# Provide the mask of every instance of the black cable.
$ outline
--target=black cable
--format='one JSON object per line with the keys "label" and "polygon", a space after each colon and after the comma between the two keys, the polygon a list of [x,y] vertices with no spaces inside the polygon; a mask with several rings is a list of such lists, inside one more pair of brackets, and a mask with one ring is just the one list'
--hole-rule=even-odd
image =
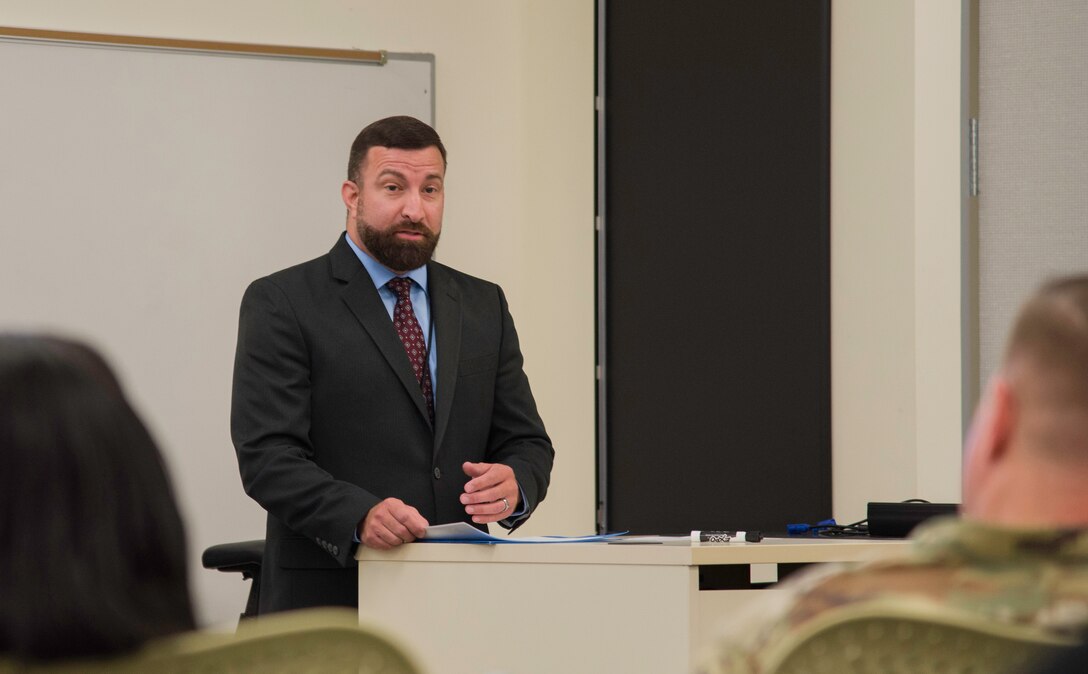
{"label": "black cable", "polygon": [[817,536],[828,537],[863,537],[869,535],[868,526],[868,518],[853,523],[842,525],[837,525],[820,528],[817,532]]}

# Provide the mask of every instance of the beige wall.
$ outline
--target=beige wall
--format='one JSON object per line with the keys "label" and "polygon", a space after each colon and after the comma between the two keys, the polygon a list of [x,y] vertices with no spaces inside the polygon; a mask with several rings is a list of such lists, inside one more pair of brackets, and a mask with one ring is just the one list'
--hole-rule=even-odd
{"label": "beige wall", "polygon": [[832,403],[834,512],[841,522],[863,518],[867,502],[916,498],[949,502],[959,501],[961,425],[960,284],[961,179],[960,116],[961,3],[942,0],[835,0],[832,9]]}
{"label": "beige wall", "polygon": [[[593,272],[593,3],[588,0],[400,0],[394,3],[365,0],[198,0],[180,4],[155,0],[0,0],[0,23],[13,26],[187,38],[434,53],[437,61],[436,120],[451,155],[445,234],[439,256],[444,262],[501,283],[509,295],[537,399],[558,450],[551,495],[524,532],[570,534],[592,531],[594,519]],[[924,497],[933,500],[959,500],[959,263],[958,134],[959,3],[936,0],[835,0],[832,19],[832,336],[834,515],[841,521],[862,518],[866,501]],[[260,510],[240,493],[225,428],[219,446],[195,449],[167,437],[189,527],[195,562],[206,544],[262,536]],[[231,577],[193,570],[203,621],[227,621],[243,605],[244,586]],[[211,484],[228,484],[227,494],[210,495]]]}

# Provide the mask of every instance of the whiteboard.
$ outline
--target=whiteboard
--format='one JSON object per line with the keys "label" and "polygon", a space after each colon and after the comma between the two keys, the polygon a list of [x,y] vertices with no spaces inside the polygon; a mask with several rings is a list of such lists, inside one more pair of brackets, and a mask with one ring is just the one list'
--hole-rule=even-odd
{"label": "whiteboard", "polygon": [[199,552],[208,544],[263,537],[263,511],[243,494],[229,433],[230,390],[239,301],[247,284],[255,278],[327,252],[345,226],[345,210],[340,198],[350,144],[363,125],[385,116],[404,113],[434,124],[434,57],[391,54],[385,65],[301,58],[288,58],[0,38],[0,330],[44,330],[88,339],[111,360],[166,454],[189,530],[191,566],[199,614],[206,622],[237,614],[244,603],[244,585],[235,578],[199,569]]}

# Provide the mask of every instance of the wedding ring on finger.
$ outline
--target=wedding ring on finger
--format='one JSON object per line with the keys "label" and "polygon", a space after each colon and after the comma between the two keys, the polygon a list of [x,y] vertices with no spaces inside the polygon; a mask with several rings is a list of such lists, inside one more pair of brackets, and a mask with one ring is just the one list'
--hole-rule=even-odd
{"label": "wedding ring on finger", "polygon": [[499,512],[505,512],[510,509],[510,505],[508,499],[504,497],[504,498],[501,499],[503,503],[503,509]]}

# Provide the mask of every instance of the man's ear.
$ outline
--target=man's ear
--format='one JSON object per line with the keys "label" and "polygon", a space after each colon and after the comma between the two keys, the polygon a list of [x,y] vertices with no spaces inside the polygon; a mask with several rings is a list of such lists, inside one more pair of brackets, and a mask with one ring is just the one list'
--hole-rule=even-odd
{"label": "man's ear", "polygon": [[976,411],[965,444],[965,460],[963,476],[963,497],[965,506],[971,506],[971,501],[981,493],[983,483],[987,481],[993,467],[1006,455],[1015,419],[1015,400],[1008,382],[1004,377],[997,375],[991,379]]}
{"label": "man's ear", "polygon": [[359,194],[359,187],[352,181],[348,180],[343,183],[341,190],[344,203],[348,210],[351,217],[355,217]]}
{"label": "man's ear", "polygon": [[1018,412],[1016,395],[1007,379],[1000,376],[995,379],[992,392],[990,428],[991,438],[991,460],[996,461],[1003,459],[1006,455],[1009,447],[1015,426]]}
{"label": "man's ear", "polygon": [[985,395],[976,412],[965,446],[961,513],[970,517],[985,518],[994,506],[995,500],[1001,496],[993,490],[995,476],[1007,473],[1000,468],[1010,456],[1019,412],[1017,394],[1006,378],[998,374],[990,382]]}

